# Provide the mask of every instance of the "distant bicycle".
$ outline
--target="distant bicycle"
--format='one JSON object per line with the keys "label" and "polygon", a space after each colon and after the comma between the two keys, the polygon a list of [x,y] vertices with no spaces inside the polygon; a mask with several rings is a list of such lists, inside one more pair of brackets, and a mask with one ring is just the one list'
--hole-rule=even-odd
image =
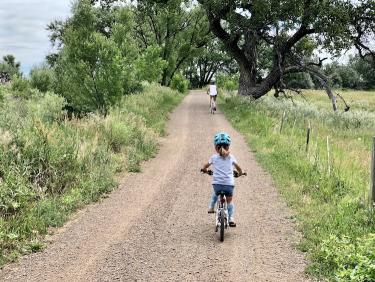
{"label": "distant bicycle", "polygon": [[210,99],[210,112],[211,114],[215,114],[216,109],[216,105],[215,100],[213,96],[211,96]]}
{"label": "distant bicycle", "polygon": [[[225,229],[227,229],[229,225],[229,220],[226,195],[226,193],[227,192],[221,191],[216,195],[218,196],[216,212],[215,227],[215,232],[217,232],[220,230],[219,234],[219,238],[222,243],[224,241],[224,237]],[[240,177],[239,173],[237,171],[233,171],[234,177],[236,178]],[[209,169],[206,173],[206,174],[211,175],[213,175],[213,171]],[[246,176],[247,174],[246,172],[241,175],[242,176]],[[203,173],[205,173],[202,169],[201,171]]]}
{"label": "distant bicycle", "polygon": [[216,109],[216,102],[217,94],[218,94],[216,85],[214,80],[213,79],[210,83],[210,85],[207,91],[207,93],[210,97],[210,113],[213,114],[215,113]]}

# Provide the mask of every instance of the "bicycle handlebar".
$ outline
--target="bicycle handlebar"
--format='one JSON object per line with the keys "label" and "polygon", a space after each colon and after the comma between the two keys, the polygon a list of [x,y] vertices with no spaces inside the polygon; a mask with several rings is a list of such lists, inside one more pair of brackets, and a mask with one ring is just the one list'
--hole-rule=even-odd
{"label": "bicycle handlebar", "polygon": [[[241,176],[247,176],[247,174],[248,173],[244,172],[240,175],[239,176],[239,172],[235,170],[233,170],[233,174],[235,178],[237,178]],[[203,172],[205,171],[202,169],[200,171],[205,174],[212,175],[213,175],[213,171],[211,170],[207,170],[207,172]]]}

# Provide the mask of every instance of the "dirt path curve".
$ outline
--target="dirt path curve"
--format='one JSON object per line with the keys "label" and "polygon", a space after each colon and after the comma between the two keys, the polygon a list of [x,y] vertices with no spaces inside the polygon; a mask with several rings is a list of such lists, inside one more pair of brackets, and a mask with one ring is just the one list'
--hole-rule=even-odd
{"label": "dirt path curve", "polygon": [[[220,112],[211,117],[208,107],[208,97],[201,92],[192,92],[173,113],[167,129],[169,135],[163,139],[159,155],[142,166],[142,174],[128,174],[122,179],[120,188],[100,203],[89,207],[82,211],[51,239],[51,243],[43,252],[26,256],[17,263],[6,267],[0,273],[0,281],[307,281],[304,273],[305,259],[292,245],[297,236],[289,219],[288,210],[279,197],[268,175],[259,166],[240,135],[233,129]],[[214,230],[214,217],[206,212],[211,189],[209,176],[199,174],[199,167],[213,154],[212,137],[219,130],[227,131],[232,137],[233,143],[231,150],[248,175],[236,181],[235,195],[237,227],[227,231],[224,243],[219,242]]]}

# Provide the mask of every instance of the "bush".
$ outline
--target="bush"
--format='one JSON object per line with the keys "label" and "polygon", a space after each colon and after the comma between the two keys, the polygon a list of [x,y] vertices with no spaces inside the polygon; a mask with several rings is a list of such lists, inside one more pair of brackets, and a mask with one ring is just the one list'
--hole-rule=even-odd
{"label": "bush", "polygon": [[177,74],[175,75],[174,75],[171,81],[170,86],[171,88],[180,92],[181,93],[186,93],[188,89],[189,84],[188,80],[184,78],[181,74]]}
{"label": "bush", "polygon": [[48,122],[50,123],[58,121],[63,121],[66,116],[66,111],[62,109],[64,109],[67,104],[64,98],[55,94],[51,92],[48,92],[34,100],[27,103],[27,109],[30,115],[43,121],[44,122]]}
{"label": "bush", "polygon": [[53,88],[54,79],[54,75],[53,70],[45,66],[39,66],[41,67],[36,67],[31,70],[30,77],[30,83],[33,88],[37,88],[39,91],[44,92],[51,91]]}
{"label": "bush", "polygon": [[284,81],[288,87],[296,89],[312,89],[314,88],[314,84],[311,77],[309,73],[297,73],[295,74],[289,74],[284,77]]}
{"label": "bush", "polygon": [[141,81],[154,82],[158,82],[161,77],[163,71],[167,66],[167,62],[160,57],[161,48],[157,46],[149,46],[138,58],[136,62],[137,78]]}
{"label": "bush", "polygon": [[237,74],[233,75],[229,75],[221,74],[217,76],[217,85],[218,87],[227,91],[233,91],[238,89],[239,84],[239,75]]}
{"label": "bush", "polygon": [[36,89],[32,89],[30,82],[26,79],[22,78],[21,76],[15,75],[12,79],[11,88],[13,96],[20,98],[29,99],[33,97],[37,96],[41,93]]}
{"label": "bush", "polygon": [[4,89],[0,84],[0,103],[3,102],[4,98]]}
{"label": "bush", "polygon": [[320,251],[320,255],[323,259],[323,265],[328,268],[333,273],[332,277],[336,281],[351,281],[359,282],[374,281],[375,277],[375,234],[369,234],[361,238],[359,238],[353,241],[346,237],[340,238],[333,236],[323,242]]}
{"label": "bush", "polygon": [[0,107],[0,266],[6,262],[15,258],[13,254],[21,252],[34,251],[41,247],[37,239],[47,232],[49,226],[60,226],[75,209],[100,198],[102,194],[110,191],[116,186],[114,173],[125,168],[130,171],[140,171],[140,161],[150,158],[156,153],[158,135],[162,133],[167,114],[182,99],[182,95],[176,95],[175,91],[160,86],[150,85],[144,93],[123,97],[120,107],[112,109],[106,117],[96,114],[89,114],[81,119],[66,119],[62,109],[66,103],[64,98],[48,92],[32,99],[6,99]]}

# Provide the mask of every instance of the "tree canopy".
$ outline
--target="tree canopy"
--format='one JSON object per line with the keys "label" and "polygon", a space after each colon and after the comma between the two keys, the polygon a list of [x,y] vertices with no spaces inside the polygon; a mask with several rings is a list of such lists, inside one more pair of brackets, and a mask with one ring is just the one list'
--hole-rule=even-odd
{"label": "tree canopy", "polygon": [[[258,98],[266,94],[272,87],[283,88],[282,78],[285,74],[303,72],[308,72],[315,76],[325,84],[329,95],[333,98],[328,86],[328,80],[318,68],[322,63],[322,58],[314,62],[305,60],[313,55],[313,51],[320,47],[332,53],[338,53],[355,45],[362,57],[373,57],[374,53],[369,43],[374,39],[375,5],[373,1],[362,0],[356,1],[332,0],[287,0],[255,0],[251,1],[199,0],[207,14],[212,32],[223,42],[226,50],[238,62],[240,73],[239,94]],[[261,61],[267,56],[271,59],[269,64],[265,64]]]}

